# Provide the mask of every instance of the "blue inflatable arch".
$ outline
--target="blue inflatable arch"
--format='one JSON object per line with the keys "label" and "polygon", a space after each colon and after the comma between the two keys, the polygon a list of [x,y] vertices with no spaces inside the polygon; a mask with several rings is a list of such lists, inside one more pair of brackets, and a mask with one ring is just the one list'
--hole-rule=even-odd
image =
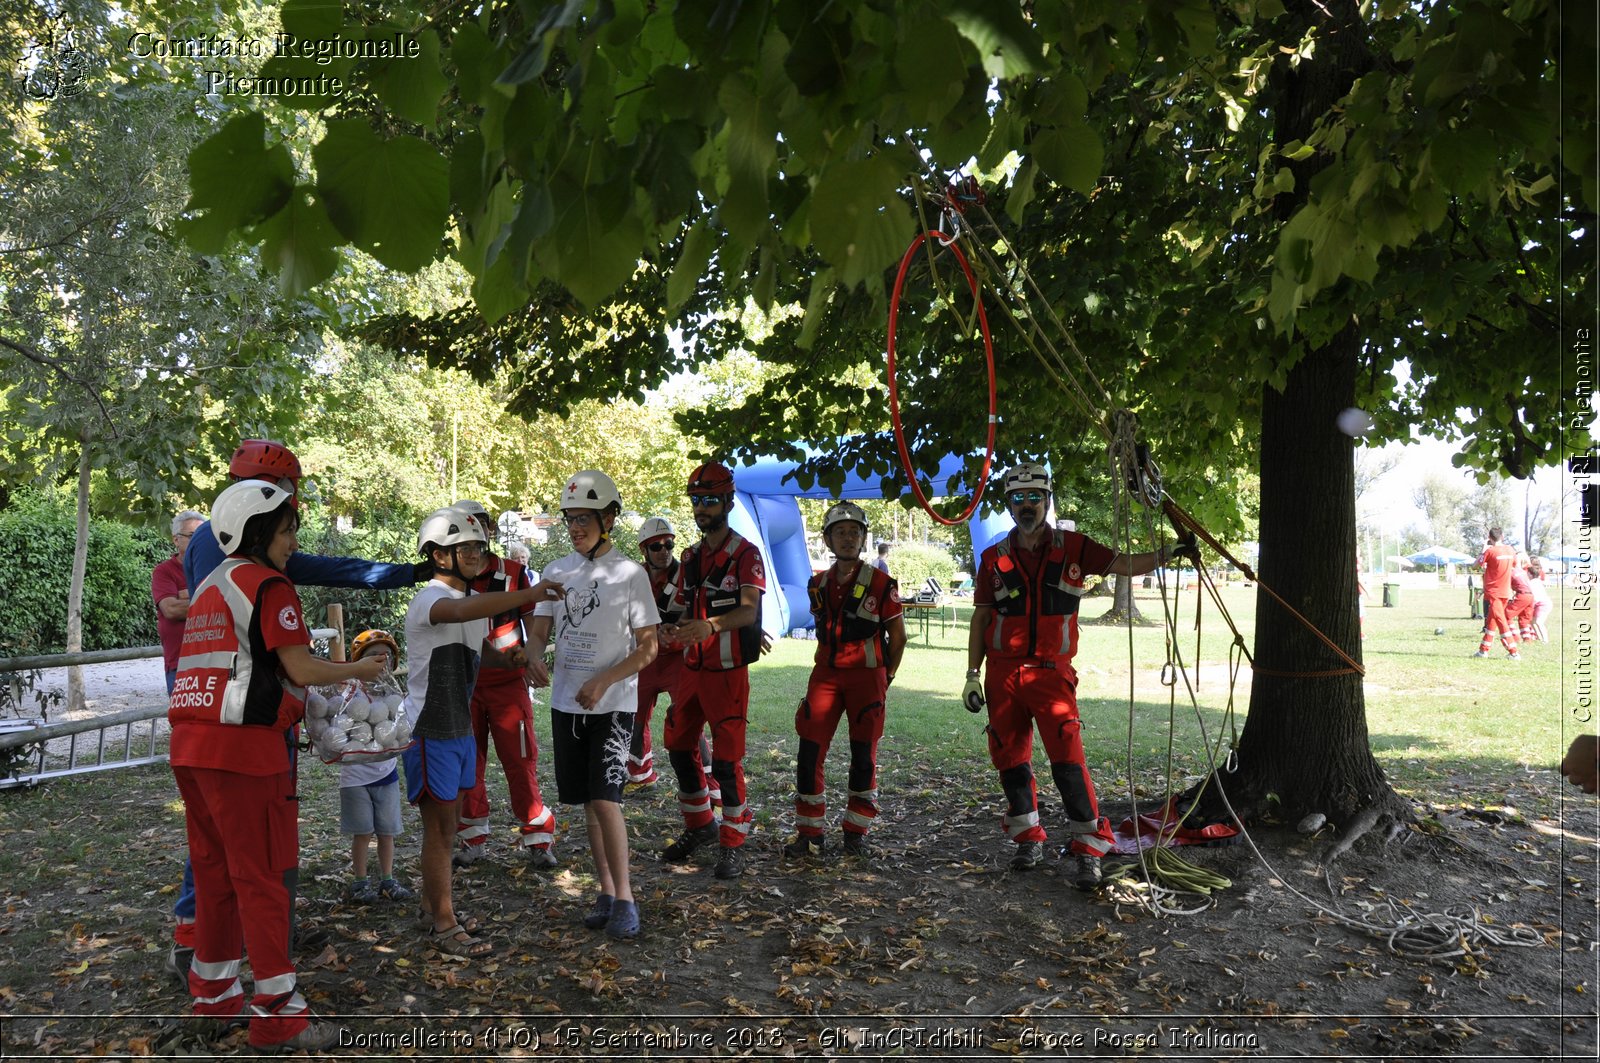
{"label": "blue inflatable arch", "polygon": [[[737,533],[758,545],[767,575],[767,591],[763,596],[761,624],[765,631],[778,638],[793,630],[813,627],[806,587],[812,574],[806,530],[797,499],[882,499],[880,477],[867,478],[851,472],[838,492],[817,484],[802,490],[793,477],[799,463],[775,458],[763,458],[749,466],[735,468],[736,502],[728,522]],[[1011,524],[1003,510],[987,513],[985,505],[967,522],[975,550],[980,551],[1007,533]],[[951,454],[941,462],[933,483],[943,483],[962,469],[963,459]]]}

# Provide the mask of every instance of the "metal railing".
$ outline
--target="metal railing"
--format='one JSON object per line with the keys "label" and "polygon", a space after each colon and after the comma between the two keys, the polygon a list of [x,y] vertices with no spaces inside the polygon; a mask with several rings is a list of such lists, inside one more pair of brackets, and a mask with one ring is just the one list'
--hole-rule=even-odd
{"label": "metal railing", "polygon": [[[0,762],[10,750],[29,748],[27,771],[18,766],[8,777],[0,778],[0,790],[34,785],[52,779],[165,762],[167,758],[165,737],[170,737],[167,722],[168,703],[164,694],[157,699],[115,713],[83,719],[53,723],[25,719],[0,721]],[[14,672],[161,657],[162,647],[155,646],[14,658],[0,658],[0,672]],[[332,627],[311,629],[311,636],[315,643],[337,638],[340,633]],[[120,729],[120,739],[111,735]]]}

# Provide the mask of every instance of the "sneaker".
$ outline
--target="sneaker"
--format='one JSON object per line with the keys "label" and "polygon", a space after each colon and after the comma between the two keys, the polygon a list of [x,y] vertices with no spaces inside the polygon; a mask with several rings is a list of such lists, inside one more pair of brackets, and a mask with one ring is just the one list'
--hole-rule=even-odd
{"label": "sneaker", "polygon": [[1520,652],[1512,652],[1508,654],[1508,659],[1514,661],[1521,661],[1521,656]]}
{"label": "sneaker", "polygon": [[466,868],[477,862],[485,855],[486,845],[469,845],[456,848],[452,854],[451,865],[456,868]]}
{"label": "sneaker", "polygon": [[875,854],[875,849],[868,843],[866,834],[846,831],[843,837],[843,852],[846,857],[866,860],[872,858]]}
{"label": "sneaker", "polygon": [[381,895],[378,887],[368,877],[354,880],[347,884],[345,891],[345,898],[354,904],[368,904],[378,901]]}
{"label": "sneaker", "polygon": [[717,840],[718,836],[718,825],[714,822],[698,828],[686,828],[680,837],[663,850],[662,857],[668,862],[681,862],[686,860],[698,849]]}
{"label": "sneaker", "polygon": [[614,906],[615,900],[612,894],[600,894],[596,898],[590,911],[583,917],[582,922],[587,929],[600,929],[606,927],[610,921]]}
{"label": "sneaker", "polygon": [[609,921],[605,925],[606,934],[610,937],[620,939],[631,939],[637,937],[640,931],[640,920],[637,905],[632,901],[617,900],[613,906]]}
{"label": "sneaker", "polygon": [[261,1054],[289,1054],[300,1051],[318,1053],[336,1043],[344,1031],[343,1027],[331,1022],[313,1020],[295,1036],[285,1041],[267,1045],[252,1045],[253,1050]]}
{"label": "sneaker", "polygon": [[415,899],[416,893],[392,878],[383,880],[379,886],[379,893],[382,898],[391,901],[407,901]]}
{"label": "sneaker", "polygon": [[800,835],[783,847],[782,854],[786,860],[822,860],[824,853],[824,846],[821,839],[813,836]]}
{"label": "sneaker", "polygon": [[188,977],[194,949],[190,947],[174,944],[167,955],[164,968],[176,978],[186,992],[189,986]]}
{"label": "sneaker", "polygon": [[554,855],[551,846],[533,847],[528,850],[527,864],[535,869],[542,870],[553,869],[559,867],[559,861]]}
{"label": "sneaker", "polygon": [[714,871],[715,878],[729,880],[741,877],[744,872],[745,859],[742,846],[738,847],[722,846]]}
{"label": "sneaker", "polygon": [[1472,655],[1475,658],[1484,659],[1490,656],[1488,652],[1483,650],[1481,650]]}
{"label": "sneaker", "polygon": [[1098,887],[1102,878],[1101,857],[1089,854],[1076,854],[1070,878],[1078,890],[1089,891]]}
{"label": "sneaker", "polygon": [[1037,867],[1044,860],[1044,847],[1042,842],[1035,841],[1031,842],[1019,842],[1016,847],[1016,851],[1010,863],[1011,870],[1030,870]]}

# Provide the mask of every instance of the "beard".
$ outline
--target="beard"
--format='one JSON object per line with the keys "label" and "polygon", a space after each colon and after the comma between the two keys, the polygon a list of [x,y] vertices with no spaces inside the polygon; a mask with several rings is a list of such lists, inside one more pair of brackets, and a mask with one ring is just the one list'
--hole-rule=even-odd
{"label": "beard", "polygon": [[704,533],[712,533],[720,530],[727,525],[727,514],[723,512],[713,516],[708,514],[698,513],[694,517],[697,527]]}
{"label": "beard", "polygon": [[1017,513],[1015,519],[1018,529],[1025,534],[1030,534],[1037,530],[1043,523],[1045,515],[1043,510],[1025,510]]}

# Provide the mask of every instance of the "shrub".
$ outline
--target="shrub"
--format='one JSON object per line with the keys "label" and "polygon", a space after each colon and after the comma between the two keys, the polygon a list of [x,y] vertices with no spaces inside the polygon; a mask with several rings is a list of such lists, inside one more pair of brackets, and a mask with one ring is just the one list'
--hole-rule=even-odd
{"label": "shrub", "polygon": [[[75,539],[75,515],[72,506],[60,498],[29,494],[14,499],[11,506],[0,514],[0,555],[8,559],[0,612],[0,655],[26,655],[65,652],[70,573]],[[170,539],[158,529],[130,527],[111,520],[91,519],[85,572],[83,634],[84,649],[91,650],[155,644],[157,640],[154,605],[150,597],[150,570],[171,554]]]}
{"label": "shrub", "polygon": [[941,547],[914,543],[894,544],[887,558],[891,574],[897,579],[902,596],[913,597],[929,577],[934,577],[946,591],[952,590],[957,566],[951,554]]}

